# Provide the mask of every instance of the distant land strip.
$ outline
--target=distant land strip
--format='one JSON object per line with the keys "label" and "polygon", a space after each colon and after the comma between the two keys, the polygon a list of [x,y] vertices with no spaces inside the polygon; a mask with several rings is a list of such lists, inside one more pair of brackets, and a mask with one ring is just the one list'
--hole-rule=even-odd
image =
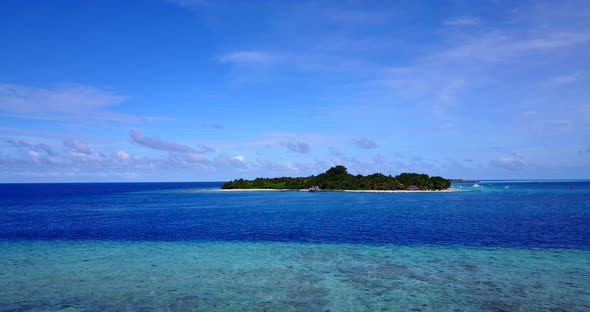
{"label": "distant land strip", "polygon": [[242,189],[246,190],[251,189],[299,190],[306,189],[311,191],[330,190],[357,190],[386,191],[403,190],[414,191],[445,190],[451,187],[451,181],[447,179],[437,176],[430,177],[426,174],[408,173],[403,173],[395,177],[378,173],[366,176],[349,174],[346,167],[340,165],[331,168],[325,172],[318,175],[305,177],[257,178],[253,180],[237,179],[223,184],[221,189]]}

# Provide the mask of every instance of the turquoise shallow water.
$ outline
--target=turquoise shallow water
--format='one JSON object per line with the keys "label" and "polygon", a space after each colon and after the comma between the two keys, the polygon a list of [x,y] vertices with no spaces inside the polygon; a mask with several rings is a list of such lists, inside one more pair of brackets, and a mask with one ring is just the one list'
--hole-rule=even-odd
{"label": "turquoise shallow water", "polygon": [[2,241],[0,245],[2,252],[0,259],[0,311],[103,311],[107,310],[146,311],[156,310],[171,311],[371,311],[590,311],[590,251],[572,250],[511,249],[416,246],[284,243],[262,242],[125,242],[103,241]]}

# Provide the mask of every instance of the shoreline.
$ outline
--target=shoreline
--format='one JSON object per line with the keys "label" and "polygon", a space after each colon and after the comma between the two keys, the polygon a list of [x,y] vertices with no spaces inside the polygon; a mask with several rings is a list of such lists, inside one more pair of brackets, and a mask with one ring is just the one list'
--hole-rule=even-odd
{"label": "shoreline", "polygon": [[453,189],[446,189],[444,190],[392,190],[342,190],[342,192],[348,192],[369,193],[439,193],[444,192],[442,193],[456,192],[460,192],[463,190]]}
{"label": "shoreline", "polygon": [[[338,192],[361,193],[448,193],[461,192],[465,192],[468,190],[464,190],[449,188],[451,189],[439,190],[323,190],[319,192]],[[309,189],[188,189],[182,191],[185,192],[190,193],[197,192],[309,192]]]}

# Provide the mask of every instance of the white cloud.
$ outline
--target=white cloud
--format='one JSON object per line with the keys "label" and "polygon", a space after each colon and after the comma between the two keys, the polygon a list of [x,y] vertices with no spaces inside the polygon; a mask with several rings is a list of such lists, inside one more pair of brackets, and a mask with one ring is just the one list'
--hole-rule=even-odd
{"label": "white cloud", "polygon": [[131,157],[128,153],[122,150],[120,150],[112,154],[111,158],[114,160],[123,162],[129,160]]}
{"label": "white cloud", "polygon": [[246,170],[250,167],[250,164],[246,161],[244,157],[240,155],[229,157],[223,154],[219,154],[213,161],[213,165],[216,169],[220,170],[227,169],[236,169],[241,171]]}
{"label": "white cloud", "polygon": [[233,167],[238,168],[244,169],[248,167],[248,164],[245,159],[242,155],[238,155],[231,158],[231,162],[230,162]]}
{"label": "white cloud", "polygon": [[40,158],[40,154],[38,152],[31,150],[27,152],[29,156],[33,162],[38,163]]}
{"label": "white cloud", "polygon": [[[160,170],[165,171],[173,168],[177,169],[181,165],[195,168],[202,165],[199,161],[204,159],[203,155],[183,154],[178,154],[182,160],[174,159],[170,156],[166,158],[151,158],[132,155],[122,150],[118,150],[109,157],[93,149],[88,145],[77,140],[67,140],[63,141],[65,148],[63,153],[46,153],[43,149],[39,148],[40,144],[33,144],[25,141],[12,139],[4,139],[0,143],[6,143],[0,155],[0,171],[3,173],[0,178],[7,179],[22,177],[41,179],[59,178],[74,181],[80,179],[101,180],[124,179],[140,177],[144,174]],[[56,147],[46,146],[53,151]]]}

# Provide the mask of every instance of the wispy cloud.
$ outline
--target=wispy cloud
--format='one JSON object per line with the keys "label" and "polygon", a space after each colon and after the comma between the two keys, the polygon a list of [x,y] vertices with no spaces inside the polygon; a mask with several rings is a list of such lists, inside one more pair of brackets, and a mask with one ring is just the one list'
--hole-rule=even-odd
{"label": "wispy cloud", "polygon": [[63,141],[64,146],[66,147],[67,153],[65,154],[66,158],[62,159],[67,161],[76,160],[74,161],[89,163],[94,164],[100,162],[108,161],[108,157],[105,155],[92,149],[89,145],[83,143],[76,139],[72,139]]}
{"label": "wispy cloud", "polygon": [[0,84],[0,108],[3,110],[16,113],[74,113],[97,109],[115,105],[126,99],[127,97],[114,94],[110,92],[86,86],[72,86],[50,89],[37,88],[28,86],[9,84]]}
{"label": "wispy cloud", "polygon": [[254,164],[256,169],[261,172],[265,172],[269,173],[273,176],[277,176],[292,175],[295,173],[300,173],[300,169],[298,165],[290,162],[280,161],[266,159],[262,159],[258,158]]}
{"label": "wispy cloud", "polygon": [[462,16],[464,17],[460,17],[449,19],[443,22],[443,25],[450,26],[472,26],[479,25],[481,21],[480,18],[476,17],[472,17]]}
{"label": "wispy cloud", "polygon": [[560,86],[569,84],[574,83],[582,79],[583,79],[584,75],[582,71],[576,71],[576,72],[560,75],[553,77],[548,80],[548,84],[551,85],[556,86]]}
{"label": "wispy cloud", "polygon": [[213,123],[210,123],[206,124],[202,124],[201,126],[204,128],[208,128],[220,130],[224,129],[224,126],[220,124]]}
{"label": "wispy cloud", "polygon": [[304,142],[295,140],[296,139],[290,139],[290,140],[282,142],[281,141],[281,145],[285,147],[289,150],[296,153],[308,153],[310,149],[310,145]]}
{"label": "wispy cloud", "polygon": [[578,113],[582,121],[586,127],[590,127],[590,104],[581,104],[583,105],[579,105],[576,110],[576,113]]}
{"label": "wispy cloud", "polygon": [[172,3],[179,6],[184,8],[191,9],[204,6],[208,6],[212,4],[212,0],[166,0],[167,2]]}
{"label": "wispy cloud", "polygon": [[445,104],[454,103],[457,99],[457,95],[461,89],[466,86],[465,80],[461,79],[452,79],[441,85],[441,87],[438,91],[437,96],[437,105],[435,105],[435,109],[440,109],[441,104]]}
{"label": "wispy cloud", "polygon": [[332,7],[325,7],[315,11],[322,19],[334,20],[334,21],[351,25],[364,25],[368,24],[370,25],[378,23],[387,23],[392,17],[391,12],[383,11],[373,11],[339,7],[340,8]]}
{"label": "wispy cloud", "polygon": [[523,156],[516,153],[509,153],[498,156],[496,159],[490,161],[490,164],[494,167],[500,168],[508,170],[518,170],[524,168],[526,164]]}
{"label": "wispy cloud", "polygon": [[540,105],[536,103],[530,108],[521,113],[522,118],[519,120],[526,125],[521,131],[532,131],[536,133],[542,131],[547,134],[556,133],[556,130],[563,131],[577,130],[576,133],[581,133],[590,129],[590,105],[571,103],[558,99],[558,104],[554,105],[554,100],[542,101]]}
{"label": "wispy cloud", "polygon": [[368,138],[364,137],[357,140],[355,140],[355,144],[358,148],[365,149],[373,149],[377,148],[377,144],[372,140]]}
{"label": "wispy cloud", "polygon": [[0,83],[0,114],[2,115],[22,118],[43,119],[100,119],[121,122],[133,122],[155,120],[159,118],[136,115],[123,114],[112,112],[109,108],[120,104],[129,97],[89,86],[79,85],[72,85],[53,88],[43,88],[21,85]]}
{"label": "wispy cloud", "polygon": [[[475,20],[465,17],[447,20],[439,32],[441,41],[433,44],[433,48],[411,62],[398,66],[383,69],[374,77],[381,77],[372,82],[372,86],[381,87],[390,91],[395,95],[412,101],[413,105],[431,106],[433,117],[440,119],[439,124],[451,124],[461,127],[460,119],[464,117],[468,105],[488,101],[476,95],[487,90],[495,90],[495,94],[506,97],[501,101],[478,107],[477,111],[510,110],[523,104],[525,98],[532,98],[531,93],[525,91],[536,87],[539,93],[545,93],[545,86],[561,87],[581,81],[585,78],[584,71],[579,69],[588,67],[583,57],[590,51],[590,28],[581,16],[555,12],[558,5],[547,7],[540,12],[528,7],[521,7],[519,17],[507,16],[508,23],[491,23],[485,27],[447,27],[453,25],[476,24]],[[548,79],[545,73],[563,71],[565,59],[572,59],[566,65],[572,68],[571,72]],[[561,103],[545,104],[541,110],[547,110],[553,107],[565,105]],[[512,88],[507,81],[517,81],[521,89]],[[539,76],[529,73],[547,71]],[[562,21],[569,18],[567,24]]]}
{"label": "wispy cloud", "polygon": [[157,137],[147,137],[143,135],[144,134],[137,130],[131,130],[129,134],[132,141],[138,144],[152,149],[171,152],[182,153],[187,153],[200,154],[214,151],[213,149],[204,145],[200,145],[198,149],[193,148],[186,145],[180,144],[173,142],[164,140]]}
{"label": "wispy cloud", "polygon": [[82,144],[79,140],[71,139],[63,142],[66,147],[75,152],[83,154],[89,154],[93,153],[93,150],[87,145],[83,143]]}
{"label": "wispy cloud", "polygon": [[278,56],[274,54],[269,52],[259,51],[236,51],[222,55],[219,59],[220,63],[243,64],[267,64],[272,63],[278,61]]}
{"label": "wispy cloud", "polygon": [[57,148],[44,143],[31,143],[23,140],[5,139],[4,141],[16,149],[17,153],[12,153],[13,158],[10,161],[15,164],[25,165],[32,161],[35,165],[48,167],[65,166],[63,170],[67,170],[67,166],[87,165],[90,164],[93,168],[95,164],[103,162],[110,158],[96,151],[86,144],[76,139],[64,140],[62,145],[66,148],[63,153],[56,152]]}
{"label": "wispy cloud", "polygon": [[45,143],[32,144],[26,141],[9,138],[0,139],[0,142],[3,141],[14,148],[28,150],[26,151],[43,152],[50,156],[56,156],[57,154],[52,148],[52,147]]}
{"label": "wispy cloud", "polygon": [[[296,150],[300,153],[304,151],[309,152],[312,148],[312,146],[325,146],[344,140],[341,136],[316,133],[287,133],[275,132],[273,133],[266,133],[249,140],[235,142],[219,143],[212,146],[218,150],[235,150],[237,151],[247,149],[266,149],[276,147],[285,147],[290,151]],[[288,149],[289,145],[292,149]]]}
{"label": "wispy cloud", "polygon": [[445,59],[474,60],[490,62],[499,62],[514,61],[520,57],[537,53],[541,53],[553,50],[573,47],[590,41],[590,33],[583,33],[571,31],[561,31],[557,30],[551,31],[533,32],[531,35],[525,36],[505,31],[494,31],[476,34],[472,37],[463,41],[435,56],[436,59]]}
{"label": "wispy cloud", "polygon": [[212,164],[216,169],[227,168],[241,170],[245,170],[249,168],[250,164],[245,160],[244,156],[240,155],[231,157],[221,154],[213,159]]}

